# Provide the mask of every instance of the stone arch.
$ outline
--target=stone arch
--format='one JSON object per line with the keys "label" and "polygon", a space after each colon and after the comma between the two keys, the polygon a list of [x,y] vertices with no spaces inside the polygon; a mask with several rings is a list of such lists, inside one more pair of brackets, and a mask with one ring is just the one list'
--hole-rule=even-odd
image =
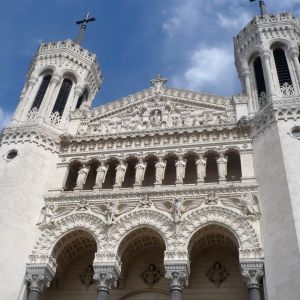
{"label": "stone arch", "polygon": [[[139,295],[143,296],[141,295],[143,294],[150,293],[149,289],[138,289],[126,294],[119,298],[119,300],[123,300]],[[168,289],[158,288],[154,288],[151,290],[151,294],[152,293],[160,294],[161,296],[165,296],[166,299],[169,299],[170,295],[170,291]],[[185,299],[182,295],[181,299],[185,300]]]}
{"label": "stone arch", "polygon": [[292,42],[286,39],[280,38],[274,38],[276,39],[271,39],[273,40],[269,42],[269,48],[271,51],[275,49],[276,48],[282,48],[287,53],[288,50],[293,46]]}
{"label": "stone arch", "polygon": [[57,74],[56,69],[55,67],[50,65],[45,65],[47,66],[43,66],[37,69],[33,72],[31,76],[33,76],[39,78],[40,76],[44,76],[50,74],[48,75],[52,74],[51,75]]}
{"label": "stone arch", "polygon": [[108,243],[108,247],[115,253],[117,253],[120,245],[124,237],[125,236],[134,230],[143,227],[147,227],[152,229],[159,233],[163,239],[165,243],[167,251],[171,247],[170,243],[175,237],[174,235],[173,220],[165,214],[154,210],[148,209],[143,209],[139,210],[135,210],[126,214],[115,221],[110,230],[110,237]]}
{"label": "stone arch", "polygon": [[249,63],[245,66],[246,68],[250,66],[257,57],[261,57],[261,54],[263,50],[263,47],[259,46],[257,46],[253,48],[251,52],[250,52],[246,55],[245,60]]}
{"label": "stone arch", "polygon": [[95,240],[97,244],[97,249],[101,248],[100,242],[105,239],[106,234],[105,229],[105,220],[97,216],[93,215],[89,213],[85,213],[81,212],[64,217],[59,220],[55,222],[55,226],[51,228],[47,229],[43,231],[35,244],[33,251],[32,250],[31,260],[37,259],[44,256],[53,258],[53,252],[56,245],[63,237],[72,232],[76,230],[83,230],[89,233]]}
{"label": "stone arch", "polygon": [[67,68],[68,69],[63,69],[61,73],[62,79],[62,80],[67,78],[68,79],[72,80],[74,86],[77,85],[82,85],[84,84],[80,77],[74,70]]}
{"label": "stone arch", "polygon": [[238,242],[240,251],[247,248],[256,248],[261,247],[258,235],[256,231],[249,220],[245,220],[242,215],[231,210],[226,208],[220,207],[216,207],[212,206],[212,207],[199,208],[186,215],[183,219],[180,225],[179,242],[183,248],[187,248],[194,234],[201,228],[210,224],[217,224],[222,226],[226,228],[232,232]]}

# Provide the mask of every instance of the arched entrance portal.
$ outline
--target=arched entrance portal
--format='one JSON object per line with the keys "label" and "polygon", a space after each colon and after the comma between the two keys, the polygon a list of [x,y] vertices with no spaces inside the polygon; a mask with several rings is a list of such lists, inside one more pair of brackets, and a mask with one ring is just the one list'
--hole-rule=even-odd
{"label": "arched entrance portal", "polygon": [[121,257],[122,265],[121,275],[119,279],[118,288],[110,291],[109,299],[131,299],[140,300],[169,299],[170,297],[168,280],[164,276],[164,267],[163,263],[164,259],[165,243],[163,238],[158,232],[151,228],[147,227],[141,227],[130,232],[124,237],[119,246],[118,253],[119,257]]}
{"label": "arched entrance portal", "polygon": [[[239,264],[239,244],[234,234],[228,229],[219,224],[209,224],[195,232],[190,241],[188,246],[191,263],[191,272],[189,280],[189,286],[184,291],[186,297],[189,298],[196,294],[201,295],[201,299],[229,299],[248,300],[249,298],[246,285],[244,284]],[[261,299],[264,299],[262,294]]]}
{"label": "arched entrance portal", "polygon": [[63,236],[55,245],[52,255],[56,258],[58,265],[55,276],[52,281],[49,288],[44,288],[40,298],[42,300],[56,300],[85,299],[96,299],[97,291],[97,283],[92,279],[93,271],[92,267],[95,254],[97,250],[97,245],[93,236],[85,230],[77,229]]}

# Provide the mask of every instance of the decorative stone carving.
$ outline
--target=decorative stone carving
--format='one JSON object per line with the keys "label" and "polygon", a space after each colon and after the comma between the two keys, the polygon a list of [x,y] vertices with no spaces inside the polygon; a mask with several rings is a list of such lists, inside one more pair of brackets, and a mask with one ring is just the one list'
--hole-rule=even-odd
{"label": "decorative stone carving", "polygon": [[230,276],[230,272],[226,271],[225,267],[221,266],[222,265],[218,262],[216,262],[212,268],[206,273],[206,275],[209,279],[211,281],[215,284],[217,288]]}
{"label": "decorative stone carving", "polygon": [[58,208],[58,206],[56,203],[52,204],[51,203],[43,207],[41,211],[44,216],[44,218],[42,222],[37,224],[37,226],[52,225],[54,225],[55,219],[59,217],[67,214],[74,210],[75,206],[76,205],[72,205],[64,206]]}
{"label": "decorative stone carving", "polygon": [[148,209],[152,207],[153,206],[153,202],[151,201],[147,195],[143,197],[138,204],[138,207],[142,209]]}
{"label": "decorative stone carving", "polygon": [[61,115],[60,117],[59,112],[55,111],[57,112],[52,112],[49,118],[50,125],[51,124],[55,126],[59,126],[61,122]]}
{"label": "decorative stone carving", "polygon": [[183,261],[179,262],[173,261],[175,262],[166,262],[164,263],[166,274],[165,272],[165,276],[168,280],[169,279],[170,284],[170,288],[171,294],[173,290],[182,291],[183,287],[188,285],[188,280],[190,273],[190,268],[188,260],[187,262]]}
{"label": "decorative stone carving", "polygon": [[156,283],[160,280],[163,275],[158,268],[156,268],[154,264],[150,264],[147,270],[144,271],[141,275],[142,278],[145,283],[148,284],[149,288],[152,289],[155,283]]}
{"label": "decorative stone carving", "polygon": [[150,82],[153,86],[154,85],[156,95],[157,93],[158,95],[161,91],[161,87],[167,82],[167,79],[161,77],[161,75],[158,75],[155,80],[151,80]]}
{"label": "decorative stone carving", "polygon": [[232,207],[239,209],[243,211],[245,217],[251,216],[256,217],[258,217],[258,212],[252,207],[258,203],[257,197],[253,197],[251,193],[247,192],[244,192],[239,199],[235,198],[229,199],[221,199],[221,201],[224,205]]}
{"label": "decorative stone carving", "polygon": [[84,284],[86,288],[89,288],[94,282],[95,284],[95,281],[93,277],[94,273],[93,268],[93,266],[89,265],[91,266],[88,266],[86,271],[81,275],[80,274],[79,278],[83,284]]}
{"label": "decorative stone carving", "polygon": [[176,170],[176,183],[183,183],[183,179],[185,178],[185,172],[187,160],[182,158],[182,156],[179,156],[179,159],[175,162]]}
{"label": "decorative stone carving", "polygon": [[120,160],[120,163],[117,165],[116,170],[116,176],[115,183],[114,187],[121,187],[125,177],[125,174],[127,169],[128,163],[124,164],[123,160]]}
{"label": "decorative stone carving", "polygon": [[242,260],[241,262],[240,260],[240,265],[243,278],[246,284],[248,289],[260,289],[260,284],[261,280],[264,275],[264,264],[263,260]]}
{"label": "decorative stone carving", "polygon": [[174,197],[173,202],[169,201],[160,202],[156,202],[155,205],[158,209],[164,210],[170,212],[168,213],[172,213],[174,222],[176,223],[180,222],[182,213],[195,208],[196,207],[201,205],[203,201],[199,199],[191,200],[184,201],[182,197]]}
{"label": "decorative stone carving", "polygon": [[85,184],[90,168],[90,166],[82,166],[78,172],[78,175],[76,183],[76,188],[81,189],[82,189],[84,184]]}
{"label": "decorative stone carving", "polygon": [[82,211],[80,212],[84,211],[87,211],[89,208],[89,204],[87,200],[83,199],[79,201],[81,202],[77,205],[76,210],[78,211]]}
{"label": "decorative stone carving", "polygon": [[38,112],[38,111],[37,107],[32,108],[29,112],[28,112],[26,116],[27,120],[32,120],[36,119]]}
{"label": "decorative stone carving", "polygon": [[118,200],[113,200],[109,201],[108,205],[91,205],[90,207],[92,211],[105,215],[106,215],[106,221],[108,225],[110,225],[115,221],[115,217],[123,213],[125,213],[135,208],[136,204],[135,203],[119,204]]}
{"label": "decorative stone carving", "polygon": [[51,267],[50,268],[48,264],[27,264],[26,271],[26,279],[30,284],[30,293],[35,292],[40,294],[43,290],[44,287],[49,287],[50,285],[51,280],[54,278],[55,274]]}
{"label": "decorative stone carving", "polygon": [[215,192],[211,192],[207,194],[205,198],[205,204],[208,205],[217,205],[219,201],[219,197],[218,194],[214,193]]}
{"label": "decorative stone carving", "polygon": [[100,164],[100,166],[96,169],[97,173],[96,177],[95,184],[94,188],[98,188],[101,189],[106,177],[107,172],[109,167],[109,165],[105,165],[105,164],[102,160]]}
{"label": "decorative stone carving", "polygon": [[293,85],[287,84],[289,83],[284,83],[282,87],[281,85],[281,93],[283,97],[287,97],[296,95],[295,94],[295,91]]}

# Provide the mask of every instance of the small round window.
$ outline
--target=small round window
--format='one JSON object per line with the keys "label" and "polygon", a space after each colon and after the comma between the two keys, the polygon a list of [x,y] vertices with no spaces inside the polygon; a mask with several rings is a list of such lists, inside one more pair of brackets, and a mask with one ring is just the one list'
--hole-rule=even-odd
{"label": "small round window", "polygon": [[297,127],[293,129],[292,132],[291,132],[294,137],[299,138],[300,138],[300,127]]}
{"label": "small round window", "polygon": [[6,157],[8,160],[11,160],[15,158],[18,154],[17,150],[13,150],[9,152]]}

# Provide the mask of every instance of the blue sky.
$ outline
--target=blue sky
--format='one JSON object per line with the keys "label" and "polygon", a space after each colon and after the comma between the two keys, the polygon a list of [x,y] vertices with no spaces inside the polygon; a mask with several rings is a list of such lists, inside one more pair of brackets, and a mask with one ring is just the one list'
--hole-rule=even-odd
{"label": "blue sky", "polygon": [[[70,38],[74,40],[80,28],[75,22],[84,18],[86,13],[90,11],[90,16],[96,18],[96,22],[89,23],[82,46],[97,55],[105,79],[99,92],[96,96],[92,107],[96,107],[150,87],[150,81],[159,74],[168,79],[168,86],[228,96],[241,92],[241,86],[235,70],[232,39],[259,11],[258,2],[251,3],[247,0],[53,0],[49,1],[33,0],[2,0],[1,4],[0,19],[1,24],[0,71],[0,130],[8,124],[18,103],[20,93],[24,85],[29,64],[40,43],[53,42]],[[300,0],[265,0],[269,13],[291,11],[296,17],[300,17]]]}

